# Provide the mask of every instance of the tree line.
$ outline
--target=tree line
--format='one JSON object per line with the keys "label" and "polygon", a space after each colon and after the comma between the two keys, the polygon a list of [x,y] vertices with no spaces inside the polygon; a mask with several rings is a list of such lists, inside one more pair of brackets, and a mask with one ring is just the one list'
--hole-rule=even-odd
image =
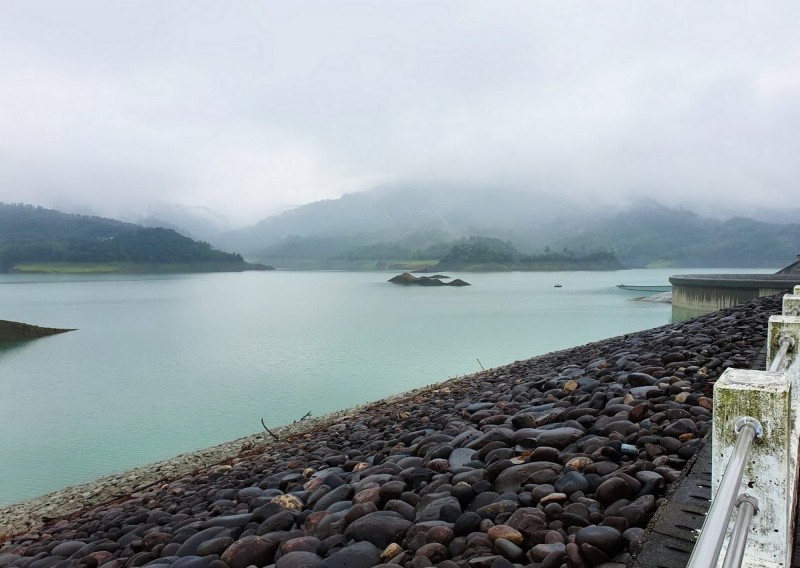
{"label": "tree line", "polygon": [[0,270],[7,271],[17,264],[61,262],[68,263],[170,263],[221,262],[242,263],[242,255],[215,250],[208,242],[194,240],[171,229],[159,228],[149,228],[104,218],[66,214],[56,211],[25,205],[4,205],[0,206]]}

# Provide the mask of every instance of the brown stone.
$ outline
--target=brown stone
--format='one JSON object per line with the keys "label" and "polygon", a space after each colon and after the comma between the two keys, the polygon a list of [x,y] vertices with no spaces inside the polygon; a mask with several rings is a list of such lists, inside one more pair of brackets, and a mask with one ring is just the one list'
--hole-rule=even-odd
{"label": "brown stone", "polygon": [[487,531],[487,535],[492,542],[500,538],[506,539],[514,544],[519,546],[523,544],[524,540],[522,533],[507,525],[500,524],[492,527]]}

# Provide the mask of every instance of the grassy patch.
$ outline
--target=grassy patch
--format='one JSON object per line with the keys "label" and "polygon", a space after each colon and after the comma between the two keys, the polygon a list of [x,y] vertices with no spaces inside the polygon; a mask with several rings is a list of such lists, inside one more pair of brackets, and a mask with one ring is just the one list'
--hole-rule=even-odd
{"label": "grassy patch", "polygon": [[397,270],[410,271],[421,270],[437,264],[437,260],[406,260],[401,261],[392,261],[388,262],[387,268],[391,270]]}
{"label": "grassy patch", "polygon": [[14,266],[10,271],[13,273],[58,274],[79,274],[108,273],[119,272],[120,268],[118,264],[104,263],[25,263]]}
{"label": "grassy patch", "polygon": [[672,268],[676,265],[674,261],[664,260],[659,260],[650,263],[646,265],[646,268]]}
{"label": "grassy patch", "polygon": [[214,272],[236,272],[250,270],[262,270],[267,267],[240,262],[203,261],[191,263],[149,263],[145,264],[133,263],[22,263],[14,266],[10,271],[11,273],[34,274],[99,274],[122,273],[138,274],[159,273],[191,273]]}

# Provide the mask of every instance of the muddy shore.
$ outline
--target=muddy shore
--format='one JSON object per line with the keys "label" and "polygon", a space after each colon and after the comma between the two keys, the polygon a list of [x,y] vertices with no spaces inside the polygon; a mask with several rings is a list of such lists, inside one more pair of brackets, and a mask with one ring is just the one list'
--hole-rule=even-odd
{"label": "muddy shore", "polygon": [[685,322],[592,343],[464,377],[282,429],[276,442],[263,433],[0,510],[0,525],[7,535],[0,547],[0,567],[45,568],[52,566],[173,566],[177,568],[245,568],[251,565],[281,568],[352,566],[463,567],[622,568],[636,550],[648,521],[710,427],[712,383],[728,367],[749,367],[766,337],[768,315],[781,311],[779,297],[762,299]]}

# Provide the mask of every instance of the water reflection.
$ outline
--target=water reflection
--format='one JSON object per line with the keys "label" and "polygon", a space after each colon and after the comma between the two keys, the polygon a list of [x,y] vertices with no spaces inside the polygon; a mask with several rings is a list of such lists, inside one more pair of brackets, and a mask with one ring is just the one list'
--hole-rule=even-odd
{"label": "water reflection", "polygon": [[680,323],[718,310],[698,310],[680,307],[673,305],[672,308],[672,315],[671,319],[672,323]]}
{"label": "water reflection", "polygon": [[22,340],[7,342],[0,342],[0,358],[7,354],[9,354],[12,352],[20,352],[30,346],[33,341],[32,339],[30,340]]}
{"label": "water reflection", "polygon": [[21,342],[1,347],[0,370],[5,395],[0,400],[0,504],[14,502],[68,485],[261,431],[260,417],[269,416],[269,425],[290,422],[310,411],[318,415],[478,370],[477,357],[488,368],[569,347],[658,326],[670,321],[669,305],[625,300],[643,294],[615,288],[622,279],[649,284],[668,281],[669,270],[633,270],[624,272],[474,273],[464,276],[474,286],[456,289],[400,289],[386,282],[390,273],[318,273],[284,272],[198,275],[160,280],[128,276],[126,280],[1,287],[0,313],[20,320],[83,330],[35,343]]}

